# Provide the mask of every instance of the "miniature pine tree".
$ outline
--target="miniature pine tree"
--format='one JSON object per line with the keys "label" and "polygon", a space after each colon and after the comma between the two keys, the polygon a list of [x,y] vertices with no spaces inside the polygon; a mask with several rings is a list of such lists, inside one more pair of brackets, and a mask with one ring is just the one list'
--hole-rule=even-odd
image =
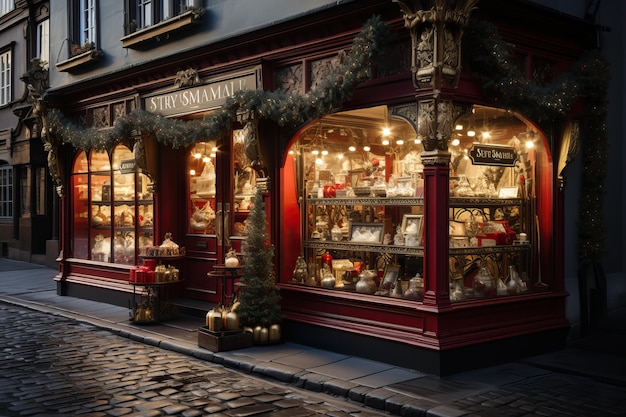
{"label": "miniature pine tree", "polygon": [[274,249],[270,243],[267,228],[266,214],[261,190],[257,190],[254,199],[254,205],[250,211],[247,223],[247,234],[246,249],[244,257],[244,271],[241,282],[245,285],[239,295],[240,304],[237,311],[242,325],[248,327],[255,327],[259,325],[265,327],[281,322],[282,316],[280,302],[280,295],[275,283],[274,267],[273,263]]}

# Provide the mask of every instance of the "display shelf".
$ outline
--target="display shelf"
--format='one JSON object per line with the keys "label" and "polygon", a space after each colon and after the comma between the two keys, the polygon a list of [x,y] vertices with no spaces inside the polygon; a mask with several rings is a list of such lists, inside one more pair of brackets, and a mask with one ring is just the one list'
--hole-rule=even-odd
{"label": "display shelf", "polygon": [[414,247],[391,245],[370,244],[364,243],[357,243],[346,241],[329,241],[309,240],[304,242],[304,246],[307,248],[315,249],[338,250],[347,251],[383,253],[423,256],[423,247]]}
{"label": "display shelf", "polygon": [[171,288],[184,280],[179,279],[174,281],[151,283],[132,282],[129,284],[133,286],[132,297],[129,308],[130,321],[134,323],[156,323],[167,320],[173,319],[177,314],[177,307],[169,302],[171,295]]}
{"label": "display shelf", "polygon": [[321,206],[326,205],[333,205],[354,206],[358,205],[371,206],[422,206],[424,202],[424,199],[420,197],[344,197],[341,198],[334,197],[330,198],[308,198],[306,203],[312,206],[315,205]]}

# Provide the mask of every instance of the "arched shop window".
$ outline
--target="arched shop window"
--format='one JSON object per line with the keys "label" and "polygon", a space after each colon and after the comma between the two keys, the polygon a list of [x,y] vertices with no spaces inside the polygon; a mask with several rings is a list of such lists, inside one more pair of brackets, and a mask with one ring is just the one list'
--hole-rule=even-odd
{"label": "arched shop window", "polygon": [[[382,296],[421,300],[423,291],[424,225],[428,220],[424,215],[424,168],[421,158],[423,150],[421,139],[411,123],[390,113],[385,105],[372,108],[338,113],[321,119],[304,129],[292,143],[281,175],[283,219],[298,218],[300,222],[293,227],[300,234],[286,234],[281,251],[283,276],[291,277],[291,283],[337,291],[352,291]],[[542,167],[544,174],[549,176],[551,162],[539,131],[520,117],[505,110],[474,106],[473,111],[457,120],[450,139],[449,228],[449,271],[440,271],[450,282],[450,299],[454,301],[521,294],[537,288],[537,268],[530,265],[537,253],[537,187],[550,187],[537,181]]]}
{"label": "arched shop window", "polygon": [[148,190],[148,178],[136,168],[132,151],[124,145],[117,145],[110,154],[104,151],[91,151],[89,157],[83,150],[77,154],[72,171],[73,230],[72,243],[73,257],[98,261],[125,264],[136,264],[138,255],[145,254],[145,248],[154,244],[153,224],[154,207],[152,194]]}

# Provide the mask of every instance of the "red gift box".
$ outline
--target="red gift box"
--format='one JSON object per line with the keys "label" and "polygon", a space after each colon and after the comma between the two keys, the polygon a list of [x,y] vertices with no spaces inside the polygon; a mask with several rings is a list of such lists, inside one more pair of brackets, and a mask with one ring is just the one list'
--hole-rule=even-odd
{"label": "red gift box", "polygon": [[492,221],[484,224],[481,228],[482,233],[479,237],[479,242],[481,241],[481,237],[484,239],[491,239],[495,240],[497,245],[511,245],[516,237],[516,233],[510,229],[508,221]]}

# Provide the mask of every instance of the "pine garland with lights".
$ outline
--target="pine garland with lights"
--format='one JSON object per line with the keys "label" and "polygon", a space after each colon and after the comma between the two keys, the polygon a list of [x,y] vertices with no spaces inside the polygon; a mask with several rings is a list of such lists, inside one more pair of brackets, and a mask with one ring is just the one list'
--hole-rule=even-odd
{"label": "pine garland with lights", "polygon": [[465,33],[465,49],[471,58],[471,67],[483,83],[482,87],[500,107],[516,111],[541,123],[548,124],[566,116],[576,101],[583,97],[585,109],[581,132],[583,160],[583,175],[581,187],[581,209],[579,213],[579,257],[583,262],[598,262],[602,254],[605,229],[602,219],[607,165],[607,141],[605,124],[607,111],[607,99],[608,83],[610,78],[607,63],[598,51],[588,51],[574,64],[571,70],[549,84],[539,85],[525,78],[519,69],[507,43],[500,37],[495,27],[489,23],[472,21]]}
{"label": "pine garland with lights", "polygon": [[279,127],[295,131],[297,127],[304,123],[338,111],[344,103],[350,99],[357,85],[369,78],[371,63],[381,56],[391,36],[390,27],[378,16],[374,16],[366,22],[359,33],[355,38],[349,51],[341,55],[341,64],[334,73],[306,94],[289,94],[281,91],[243,90],[238,91],[228,98],[223,106],[207,115],[202,120],[184,121],[163,117],[141,109],[137,109],[117,119],[112,129],[106,130],[80,127],[65,118],[60,111],[53,109],[48,114],[49,130],[60,142],[70,144],[76,148],[86,150],[105,150],[129,140],[133,131],[139,132],[143,135],[152,136],[159,142],[175,149],[188,147],[202,139],[222,137],[227,134],[238,114],[254,114],[260,119],[267,119],[275,121]]}
{"label": "pine garland with lights", "polygon": [[247,238],[245,243],[244,270],[241,281],[246,285],[239,294],[240,305],[237,310],[242,326],[247,327],[254,327],[259,326],[267,327],[273,324],[278,324],[282,321],[281,304],[281,298],[275,282],[273,259],[274,255],[274,249],[270,242],[267,226],[266,215],[261,189],[255,194],[253,207],[250,211],[247,222]]}

